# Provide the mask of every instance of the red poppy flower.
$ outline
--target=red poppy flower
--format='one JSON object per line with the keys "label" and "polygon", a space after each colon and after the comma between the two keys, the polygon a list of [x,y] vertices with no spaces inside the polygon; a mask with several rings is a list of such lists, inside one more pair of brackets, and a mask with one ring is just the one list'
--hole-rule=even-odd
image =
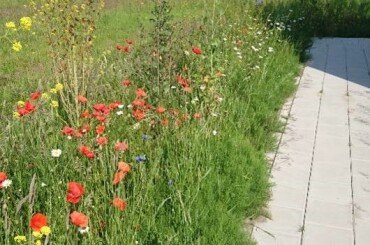
{"label": "red poppy flower", "polygon": [[44,215],[40,213],[37,213],[33,215],[30,221],[29,225],[33,231],[40,231],[41,228],[45,226],[47,226],[47,217]]}
{"label": "red poppy flower", "polygon": [[88,147],[83,145],[79,147],[79,149],[80,153],[86,156],[86,157],[91,159],[95,157],[95,153]]}
{"label": "red poppy flower", "polygon": [[78,102],[82,103],[83,104],[84,104],[88,101],[87,98],[81,95],[78,95]]}
{"label": "red poppy flower", "polygon": [[128,45],[132,45],[133,44],[133,40],[131,39],[125,39],[125,41]]}
{"label": "red poppy flower", "polygon": [[137,109],[136,111],[135,109],[132,113],[132,116],[138,121],[143,120],[145,117],[145,112],[143,110]]}
{"label": "red poppy flower", "polygon": [[62,130],[62,134],[69,136],[72,136],[74,132],[74,129],[68,126],[65,126]]}
{"label": "red poppy flower", "polygon": [[113,200],[113,206],[117,208],[121,211],[124,211],[126,209],[126,205],[127,205],[125,201],[122,199],[118,197],[115,197]]}
{"label": "red poppy flower", "polygon": [[156,110],[156,112],[160,114],[165,112],[166,110],[164,107],[160,106],[158,106]]}
{"label": "red poppy flower", "polygon": [[128,87],[130,86],[132,82],[129,80],[123,80],[122,83],[123,86]]}
{"label": "red poppy flower", "polygon": [[126,173],[130,172],[131,169],[130,165],[124,162],[119,162],[118,165],[118,169],[119,171],[128,172]]}
{"label": "red poppy flower", "polygon": [[79,132],[82,134],[85,134],[89,132],[91,128],[90,125],[86,124],[85,124],[80,128]]}
{"label": "red poppy flower", "polygon": [[186,79],[180,75],[179,74],[176,78],[178,82],[182,87],[182,88],[186,88],[190,86],[190,82]]}
{"label": "red poppy flower", "polygon": [[100,125],[96,126],[96,133],[99,135],[103,134],[105,130],[105,126],[103,125]]}
{"label": "red poppy flower", "polygon": [[130,52],[130,48],[127,46],[120,45],[116,45],[116,49],[123,52],[128,53]]}
{"label": "red poppy flower", "polygon": [[166,118],[161,120],[161,125],[166,126],[170,125],[169,124],[169,120]]}
{"label": "red poppy flower", "polygon": [[203,116],[199,113],[195,113],[193,116],[194,119],[199,119]]}
{"label": "red poppy flower", "polygon": [[30,113],[35,111],[36,107],[31,102],[27,101],[26,101],[24,105],[25,106],[19,107],[17,108],[17,112],[21,115],[19,116],[24,116]]}
{"label": "red poppy flower", "polygon": [[84,193],[84,189],[83,185],[77,182],[69,182],[67,185],[67,193],[66,200],[71,203],[74,204],[78,203],[79,202],[81,197]]}
{"label": "red poppy flower", "polygon": [[115,149],[116,151],[120,151],[124,152],[124,151],[128,150],[128,144],[124,142],[117,142],[115,145]]}
{"label": "red poppy flower", "polygon": [[193,47],[192,50],[193,53],[197,55],[198,55],[202,54],[202,50],[198,47]]}
{"label": "red poppy flower", "polygon": [[110,104],[109,105],[110,110],[111,109],[115,109],[119,107],[122,103],[117,101],[115,102],[114,102]]}
{"label": "red poppy flower", "polygon": [[86,119],[91,117],[91,116],[88,110],[87,110],[83,112],[82,112],[80,116],[82,118]]}
{"label": "red poppy flower", "polygon": [[42,92],[35,92],[30,95],[31,100],[37,100],[39,97],[40,99],[41,93]]}
{"label": "red poppy flower", "polygon": [[106,111],[107,107],[105,104],[96,104],[93,106],[94,110],[95,110],[99,112],[103,112]]}
{"label": "red poppy flower", "polygon": [[124,179],[127,174],[126,172],[121,171],[117,171],[114,176],[113,183],[113,185],[117,185],[122,179]]}
{"label": "red poppy flower", "polygon": [[140,88],[136,90],[136,96],[139,97],[145,97],[147,95],[145,91],[141,88]]}
{"label": "red poppy flower", "polygon": [[134,106],[139,107],[144,107],[146,103],[144,100],[136,99],[130,103]]}
{"label": "red poppy flower", "polygon": [[100,145],[106,145],[108,143],[108,139],[105,137],[98,137],[96,140],[97,144]]}
{"label": "red poppy flower", "polygon": [[75,211],[70,214],[70,220],[72,224],[79,227],[84,228],[88,226],[88,220],[89,220],[87,216],[82,213]]}
{"label": "red poppy flower", "polygon": [[1,172],[0,173],[0,190],[3,186],[2,185],[4,181],[8,179],[7,175],[5,174],[7,173]]}

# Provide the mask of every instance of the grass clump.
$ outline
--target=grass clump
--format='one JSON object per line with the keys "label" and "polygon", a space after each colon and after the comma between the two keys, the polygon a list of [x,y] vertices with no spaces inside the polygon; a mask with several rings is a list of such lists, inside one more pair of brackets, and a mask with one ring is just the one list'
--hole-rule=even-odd
{"label": "grass clump", "polygon": [[[99,18],[90,21],[98,28],[88,35],[96,35],[96,46],[85,38],[85,28],[92,25],[69,25],[70,31],[55,30],[63,42],[52,36],[52,43],[44,35],[38,39],[41,51],[52,54],[39,61],[44,65],[45,73],[19,79],[15,84],[19,92],[10,94],[7,88],[0,99],[5,103],[0,107],[3,115],[0,154],[2,181],[12,180],[12,185],[1,188],[0,197],[3,209],[0,225],[0,241],[5,244],[11,243],[16,236],[23,235],[28,241],[61,244],[253,244],[252,240],[243,230],[244,219],[258,216],[269,197],[268,167],[264,154],[275,145],[273,134],[280,126],[277,114],[286,97],[294,90],[293,79],[298,71],[298,59],[291,44],[285,41],[279,28],[267,28],[261,20],[253,15],[253,6],[241,1],[181,1],[185,13],[191,11],[195,16],[189,21],[178,20],[182,10],[174,2],[165,0],[132,4],[132,8],[139,8],[137,16],[146,16],[143,24],[109,37],[116,20],[127,21],[135,17],[122,10],[124,5],[103,11]],[[35,224],[36,218],[40,225],[51,229],[51,233],[45,228],[39,231]],[[76,10],[74,20],[83,21]],[[68,4],[62,8],[77,9]],[[10,119],[14,109],[16,119]],[[15,55],[4,49],[9,57]],[[48,223],[41,218],[47,215]]]}

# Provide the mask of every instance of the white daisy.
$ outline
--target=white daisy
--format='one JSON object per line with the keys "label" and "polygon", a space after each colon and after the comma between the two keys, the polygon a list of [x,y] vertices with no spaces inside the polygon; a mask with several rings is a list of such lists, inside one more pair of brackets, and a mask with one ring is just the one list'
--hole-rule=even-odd
{"label": "white daisy", "polygon": [[8,179],[7,179],[3,181],[1,185],[1,187],[5,188],[9,187],[12,183],[12,181]]}
{"label": "white daisy", "polygon": [[51,156],[55,158],[57,158],[61,156],[62,152],[62,150],[60,149],[52,149],[51,152]]}

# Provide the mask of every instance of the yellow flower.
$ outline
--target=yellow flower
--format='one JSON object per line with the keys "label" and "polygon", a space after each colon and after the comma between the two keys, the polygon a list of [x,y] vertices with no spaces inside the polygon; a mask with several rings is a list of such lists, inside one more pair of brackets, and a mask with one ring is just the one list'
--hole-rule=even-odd
{"label": "yellow flower", "polygon": [[55,90],[59,91],[63,90],[64,87],[63,84],[59,83],[58,82],[55,86]]}
{"label": "yellow flower", "polygon": [[43,235],[48,236],[51,232],[51,228],[47,226],[42,226],[44,227],[41,227],[40,231]]}
{"label": "yellow flower", "polygon": [[6,27],[6,28],[14,30],[16,30],[16,26],[14,22],[12,21],[8,22],[7,21],[5,25]]}
{"label": "yellow flower", "polygon": [[27,241],[26,236],[25,236],[18,235],[14,237],[14,241],[17,243],[23,243]]}
{"label": "yellow flower", "polygon": [[39,239],[42,238],[43,234],[42,236],[41,232],[37,231],[33,231],[32,234],[35,238]]}
{"label": "yellow flower", "polygon": [[22,46],[20,42],[16,41],[14,41],[12,45],[12,49],[17,52],[19,52],[22,48]]}
{"label": "yellow flower", "polygon": [[42,244],[41,240],[36,240],[35,243],[35,245],[42,245]]}
{"label": "yellow flower", "polygon": [[32,19],[29,17],[22,17],[20,20],[20,24],[23,29],[30,30],[32,26]]}
{"label": "yellow flower", "polygon": [[23,101],[18,101],[17,103],[18,107],[23,107],[25,104],[25,102]]}
{"label": "yellow flower", "polygon": [[52,102],[51,100],[51,105],[54,109],[55,108],[59,107],[59,105],[58,101],[53,100]]}
{"label": "yellow flower", "polygon": [[15,119],[19,119],[20,118],[20,114],[17,112],[13,112],[13,118]]}
{"label": "yellow flower", "polygon": [[44,94],[43,92],[41,96],[43,98],[41,99],[48,100],[50,99],[50,95],[49,94],[45,92]]}
{"label": "yellow flower", "polygon": [[56,94],[58,91],[56,88],[52,88],[50,91],[50,93]]}

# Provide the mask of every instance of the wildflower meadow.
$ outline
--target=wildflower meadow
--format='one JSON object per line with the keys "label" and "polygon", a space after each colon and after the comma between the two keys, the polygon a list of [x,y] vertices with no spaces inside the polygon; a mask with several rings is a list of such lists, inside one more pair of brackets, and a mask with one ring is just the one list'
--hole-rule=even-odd
{"label": "wildflower meadow", "polygon": [[248,222],[262,214],[264,205],[269,198],[269,168],[265,155],[276,143],[274,132],[280,131],[279,111],[286,98],[294,92],[301,50],[290,38],[305,26],[307,15],[295,9],[291,11],[293,18],[283,19],[267,15],[254,1],[228,0],[143,0],[139,1],[97,0],[2,0],[0,4],[0,81],[1,85],[0,104],[0,244],[254,244],[248,233]]}

